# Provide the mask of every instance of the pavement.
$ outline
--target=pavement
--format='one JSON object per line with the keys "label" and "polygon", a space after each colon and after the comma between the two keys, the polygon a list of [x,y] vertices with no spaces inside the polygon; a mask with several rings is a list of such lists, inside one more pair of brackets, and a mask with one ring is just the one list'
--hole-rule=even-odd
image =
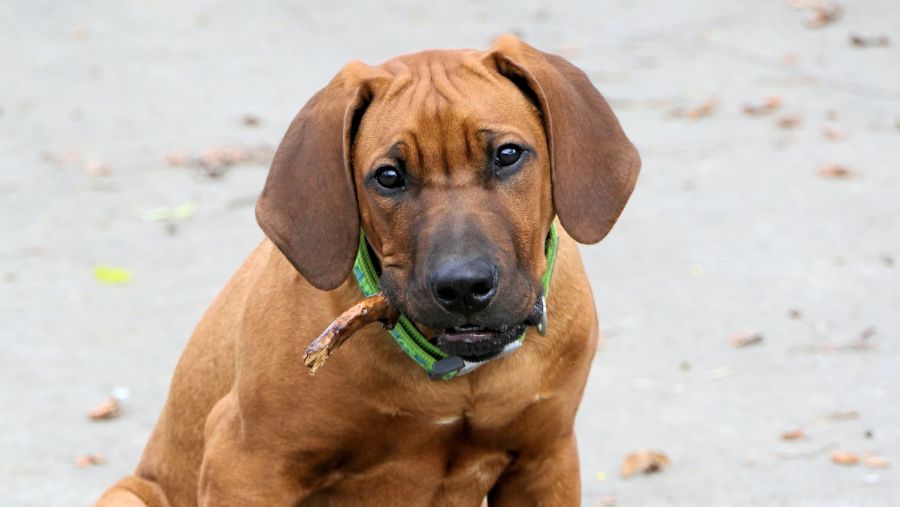
{"label": "pavement", "polygon": [[[645,161],[638,187],[620,222],[604,243],[582,248],[607,341],[598,353],[577,421],[585,506],[892,506],[900,504],[900,161],[900,11],[894,1],[841,1],[841,16],[819,28],[806,26],[812,12],[781,1],[458,1],[430,5],[409,1],[214,2],[8,0],[0,4],[0,231],[0,462],[0,504],[14,506],[89,505],[108,484],[132,471],[161,407],[176,360],[193,326],[222,285],[261,238],[251,207],[266,174],[266,148],[277,144],[293,114],[351,58],[376,63],[400,53],[435,47],[486,47],[499,33],[514,32],[541,49],[564,54],[587,72],[612,105]],[[641,448],[664,452],[672,463],[660,473],[623,479],[618,470],[625,456]],[[113,392],[123,399],[120,418],[91,422],[85,414]],[[890,469],[833,464],[833,451],[886,458]],[[763,335],[762,342],[737,349],[728,339],[742,333]],[[103,454],[105,464],[80,468],[74,461],[87,453]],[[801,429],[806,437],[788,442],[781,434]],[[195,158],[203,156],[215,172],[196,166]],[[853,46],[853,34],[875,47]]]}

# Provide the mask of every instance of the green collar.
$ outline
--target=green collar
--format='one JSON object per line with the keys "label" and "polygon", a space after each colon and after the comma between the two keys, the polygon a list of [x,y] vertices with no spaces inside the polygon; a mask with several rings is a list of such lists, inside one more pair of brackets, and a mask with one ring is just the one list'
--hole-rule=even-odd
{"label": "green collar", "polygon": [[[448,380],[458,375],[467,373],[487,362],[467,362],[458,357],[450,357],[426,339],[406,316],[401,314],[395,326],[389,332],[403,351],[428,373],[430,378]],[[353,270],[361,290],[367,298],[380,291],[379,280],[369,253],[365,234],[361,230],[359,246]],[[551,224],[545,253],[547,260],[547,266],[542,278],[546,312],[546,301],[549,291],[552,272],[556,260],[559,241],[555,224]],[[527,329],[516,341],[506,347],[498,357],[504,356],[520,347],[527,333]]]}

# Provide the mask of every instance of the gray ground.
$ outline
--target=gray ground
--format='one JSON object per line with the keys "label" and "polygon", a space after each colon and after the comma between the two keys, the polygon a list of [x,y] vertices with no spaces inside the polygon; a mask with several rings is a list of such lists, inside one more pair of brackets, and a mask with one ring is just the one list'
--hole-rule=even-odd
{"label": "gray ground", "polygon": [[[169,166],[164,157],[175,149],[195,156],[213,147],[275,145],[298,108],[350,58],[376,63],[395,54],[431,47],[486,47],[499,32],[514,31],[539,48],[564,53],[586,70],[611,103],[645,159],[642,178],[627,211],[607,241],[583,249],[607,340],[596,361],[577,424],[581,450],[584,504],[634,506],[888,506],[900,503],[900,345],[900,267],[891,261],[900,257],[900,10],[894,0],[845,2],[841,19],[819,30],[805,27],[806,15],[781,1],[583,2],[447,2],[433,8],[411,2],[366,2],[350,8],[337,1],[215,2],[6,0],[0,4],[0,320],[0,505],[88,505],[107,484],[132,470],[165,397],[167,384],[180,350],[206,305],[261,237],[251,207],[265,175],[264,163],[241,164],[213,179],[200,169]],[[641,447],[664,451],[673,462],[662,474],[623,480],[617,472],[624,455]],[[129,391],[123,416],[108,422],[88,422],[85,413],[118,387]],[[832,450],[880,454],[896,466],[881,470],[831,464]],[[142,221],[140,211],[195,202],[193,215],[170,223]],[[129,269],[134,279],[126,286],[107,286],[95,280],[94,267],[105,264]],[[693,120],[671,116],[672,109],[695,107],[712,95],[720,101],[711,116]],[[774,114],[751,118],[740,110],[776,94],[783,102]],[[850,34],[891,36],[888,48],[852,48]],[[848,166],[857,176],[847,180],[822,178],[816,168],[831,162]],[[742,349],[730,347],[727,337],[738,332],[762,332],[763,343]],[[76,456],[92,452],[106,455],[104,466],[75,468]],[[778,129],[775,120],[792,113],[803,117],[795,129]],[[807,440],[782,442],[780,433],[800,428]],[[822,128],[844,131],[843,139],[826,140]],[[258,127],[243,124],[245,113],[260,117]]]}

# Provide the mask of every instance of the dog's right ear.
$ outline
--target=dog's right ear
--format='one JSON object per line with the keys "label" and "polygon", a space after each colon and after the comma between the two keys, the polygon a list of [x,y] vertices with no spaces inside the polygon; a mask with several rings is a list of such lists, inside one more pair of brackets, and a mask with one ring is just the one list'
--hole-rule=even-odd
{"label": "dog's right ear", "polygon": [[358,61],[344,67],[327,86],[314,95],[293,120],[275,154],[265,185],[256,205],[257,221],[264,232],[308,282],[321,290],[330,290],[337,287],[348,277],[353,265],[358,246],[360,223],[351,164],[351,152],[354,130],[370,98],[373,81],[387,75]]}

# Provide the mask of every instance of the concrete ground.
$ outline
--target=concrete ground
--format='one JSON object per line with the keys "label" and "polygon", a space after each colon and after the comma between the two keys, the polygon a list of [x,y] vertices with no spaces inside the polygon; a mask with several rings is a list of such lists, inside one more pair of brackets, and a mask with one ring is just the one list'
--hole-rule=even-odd
{"label": "concrete ground", "polygon": [[[166,154],[241,156],[260,145],[275,146],[298,108],[350,58],[376,63],[395,54],[433,47],[486,47],[499,32],[515,32],[539,48],[564,54],[587,72],[611,103],[644,157],[644,171],[631,203],[608,240],[583,250],[607,340],[596,361],[577,423],[581,455],[584,506],[890,506],[900,504],[900,239],[900,10],[893,0],[842,2],[840,18],[818,29],[805,26],[811,13],[780,1],[447,2],[427,7],[422,2],[219,2],[6,0],[0,6],[0,282],[0,504],[13,506],[88,505],[106,485],[132,470],[159,411],[179,352],[207,304],[261,237],[251,207],[265,176],[265,152],[219,173],[167,164]],[[624,480],[617,472],[624,455],[643,447],[665,452],[672,465],[661,473]],[[91,423],[85,414],[113,391],[124,398],[121,418]],[[832,464],[833,451],[882,456],[895,466],[882,469]],[[94,269],[103,265],[128,269],[132,281],[119,286],[100,283]],[[762,333],[763,342],[741,349],[728,344],[735,333]],[[888,47],[855,47],[850,36],[889,36]],[[78,469],[73,460],[87,453],[103,453],[106,464]],[[825,177],[816,171],[830,163],[852,170],[850,178]],[[764,104],[770,96],[774,112],[752,116],[741,111],[745,104]],[[803,429],[806,439],[784,441],[782,432]],[[713,96],[718,101],[710,113],[697,108]]]}

